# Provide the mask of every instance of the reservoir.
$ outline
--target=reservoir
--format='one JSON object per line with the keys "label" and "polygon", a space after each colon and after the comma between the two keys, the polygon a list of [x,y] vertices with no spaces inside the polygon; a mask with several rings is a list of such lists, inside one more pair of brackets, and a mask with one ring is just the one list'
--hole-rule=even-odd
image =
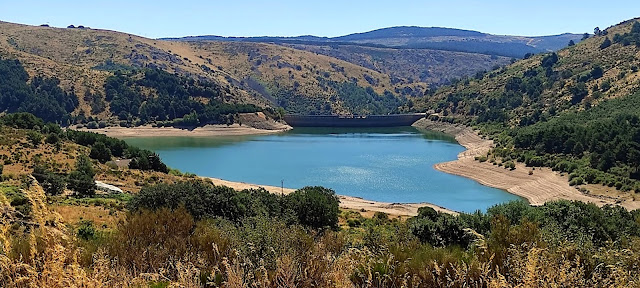
{"label": "reservoir", "polygon": [[493,205],[521,198],[501,190],[482,185],[470,179],[434,170],[433,164],[457,159],[457,154],[465,150],[451,136],[436,132],[420,131],[412,127],[396,128],[296,128],[290,131],[273,135],[243,136],[130,138],[124,139],[130,144],[157,152],[166,164],[181,171],[233,181],[275,186],[280,186],[282,181],[287,188],[301,188],[305,186],[323,186],[335,190],[337,194],[359,197],[370,200],[395,203],[411,203],[428,202],[457,211],[472,212],[479,209],[484,211]]}

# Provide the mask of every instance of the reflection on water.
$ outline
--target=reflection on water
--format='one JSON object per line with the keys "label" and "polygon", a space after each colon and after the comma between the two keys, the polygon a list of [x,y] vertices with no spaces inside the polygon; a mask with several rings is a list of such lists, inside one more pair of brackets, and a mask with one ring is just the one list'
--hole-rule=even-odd
{"label": "reflection on water", "polygon": [[520,198],[500,190],[483,186],[472,180],[436,171],[432,166],[436,163],[453,160],[464,148],[457,144],[453,138],[442,133],[419,131],[412,127],[397,128],[297,128],[282,134],[253,136],[126,138],[130,144],[156,151],[168,165],[186,172],[229,180],[277,186],[284,180],[285,187],[298,188],[311,185],[320,185],[334,189],[337,193],[379,201],[404,203],[415,202],[429,202],[455,210],[472,212],[477,209],[483,210],[492,205]]}

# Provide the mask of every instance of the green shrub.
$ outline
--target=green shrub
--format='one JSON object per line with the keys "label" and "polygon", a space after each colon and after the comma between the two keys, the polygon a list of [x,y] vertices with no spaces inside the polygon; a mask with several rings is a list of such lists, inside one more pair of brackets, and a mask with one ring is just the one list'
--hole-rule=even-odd
{"label": "green shrub", "polygon": [[86,240],[90,240],[95,238],[96,234],[96,230],[92,221],[88,220],[81,220],[78,227],[77,232],[77,236],[81,239]]}
{"label": "green shrub", "polygon": [[312,187],[305,187],[294,192],[286,196],[287,208],[293,210],[301,224],[315,228],[322,228],[326,227],[337,228],[339,209],[339,200],[333,190],[318,186]]}
{"label": "green shrub", "polygon": [[86,127],[89,129],[98,129],[99,127],[98,123],[95,121],[91,121],[87,123]]}

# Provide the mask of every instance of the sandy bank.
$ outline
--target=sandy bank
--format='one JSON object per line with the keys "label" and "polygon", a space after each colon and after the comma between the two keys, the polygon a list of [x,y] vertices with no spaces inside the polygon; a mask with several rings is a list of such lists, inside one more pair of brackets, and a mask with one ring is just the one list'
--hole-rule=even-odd
{"label": "sandy bank", "polygon": [[184,129],[169,127],[161,127],[143,126],[127,128],[128,127],[109,127],[97,129],[90,129],[82,128],[76,130],[94,132],[117,138],[138,137],[179,137],[183,136],[196,137],[225,136],[260,135],[278,133],[292,129],[290,126],[267,118],[264,113],[260,112],[254,113],[243,113],[238,115],[237,121],[243,124],[221,125],[207,125],[193,129]]}
{"label": "sandy bank", "polygon": [[[620,202],[613,199],[601,198],[584,194],[568,184],[569,182],[567,176],[562,176],[548,168],[536,168],[531,176],[528,172],[533,170],[521,163],[516,164],[516,169],[512,171],[487,162],[482,163],[474,160],[474,156],[484,155],[492,148],[493,142],[482,138],[469,127],[421,119],[413,125],[417,128],[435,130],[454,135],[457,141],[467,149],[459,154],[457,160],[437,164],[433,167],[440,171],[473,179],[484,185],[505,190],[526,199],[533,205],[541,205],[548,201],[563,199],[570,200],[576,200],[594,203],[600,206]],[[638,201],[624,201],[618,204],[629,209],[638,206]]]}
{"label": "sandy bank", "polygon": [[[441,212],[453,214],[457,214],[457,212],[435,205],[427,203],[412,203],[408,204],[398,203],[389,203],[366,200],[361,198],[348,196],[338,195],[340,202],[340,207],[346,209],[352,209],[360,211],[363,209],[367,211],[382,212],[395,216],[417,216],[417,212],[420,207],[430,207]],[[287,194],[294,192],[295,189],[264,185],[258,185],[241,182],[234,182],[216,178],[206,178],[211,180],[214,184],[227,186],[238,190],[263,188],[269,192],[278,194],[282,193]]]}
{"label": "sandy bank", "polygon": [[244,125],[234,124],[232,125],[208,125],[192,129],[183,129],[168,127],[159,127],[143,126],[127,128],[125,127],[109,127],[97,129],[90,129],[82,128],[77,130],[82,131],[86,131],[98,133],[117,138],[140,137],[179,137],[183,136],[196,137],[225,136],[259,135],[279,133],[291,129],[285,128],[273,130],[259,129]]}

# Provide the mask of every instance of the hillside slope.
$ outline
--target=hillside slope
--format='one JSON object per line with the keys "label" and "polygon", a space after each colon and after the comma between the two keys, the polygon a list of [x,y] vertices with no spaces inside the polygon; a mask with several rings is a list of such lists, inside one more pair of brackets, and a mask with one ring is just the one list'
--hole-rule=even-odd
{"label": "hillside slope", "polygon": [[447,84],[452,80],[472,76],[479,72],[488,71],[509,64],[511,58],[500,56],[472,53],[425,49],[403,49],[371,47],[359,45],[334,45],[282,44],[287,46],[336,58],[389,75],[393,82],[414,83],[428,83],[431,88]]}
{"label": "hillside slope", "polygon": [[[105,94],[104,83],[116,71],[132,71],[149,68],[158,69],[199,80],[209,81],[220,87],[223,99],[229,103],[253,104],[263,107],[283,107],[289,112],[322,114],[339,113],[353,113],[364,114],[393,112],[402,109],[406,98],[415,95],[423,95],[427,85],[423,83],[393,83],[388,75],[340,60],[310,52],[270,44],[254,43],[189,43],[154,40],[118,32],[92,29],[39,27],[0,22],[0,56],[10,59],[19,59],[31,78],[38,76],[58,77],[62,90],[79,95],[79,105],[74,114],[93,115],[90,101],[81,96],[87,94]],[[118,116],[110,112],[108,99],[101,99],[106,101],[107,109],[95,115],[102,119]],[[365,107],[358,104],[364,102],[373,103]]]}
{"label": "hillside slope", "polygon": [[[442,121],[462,123],[476,126],[496,142],[496,147],[485,157],[476,159],[513,168],[516,161],[525,163],[528,167],[548,167],[569,175],[570,184],[579,186],[583,192],[618,196],[619,191],[640,191],[640,110],[638,106],[640,95],[640,23],[637,18],[606,29],[589,39],[555,53],[534,56],[493,72],[460,81],[454,85],[442,88],[415,103],[414,109],[434,113],[429,117]],[[623,197],[636,197],[627,193]]]}

